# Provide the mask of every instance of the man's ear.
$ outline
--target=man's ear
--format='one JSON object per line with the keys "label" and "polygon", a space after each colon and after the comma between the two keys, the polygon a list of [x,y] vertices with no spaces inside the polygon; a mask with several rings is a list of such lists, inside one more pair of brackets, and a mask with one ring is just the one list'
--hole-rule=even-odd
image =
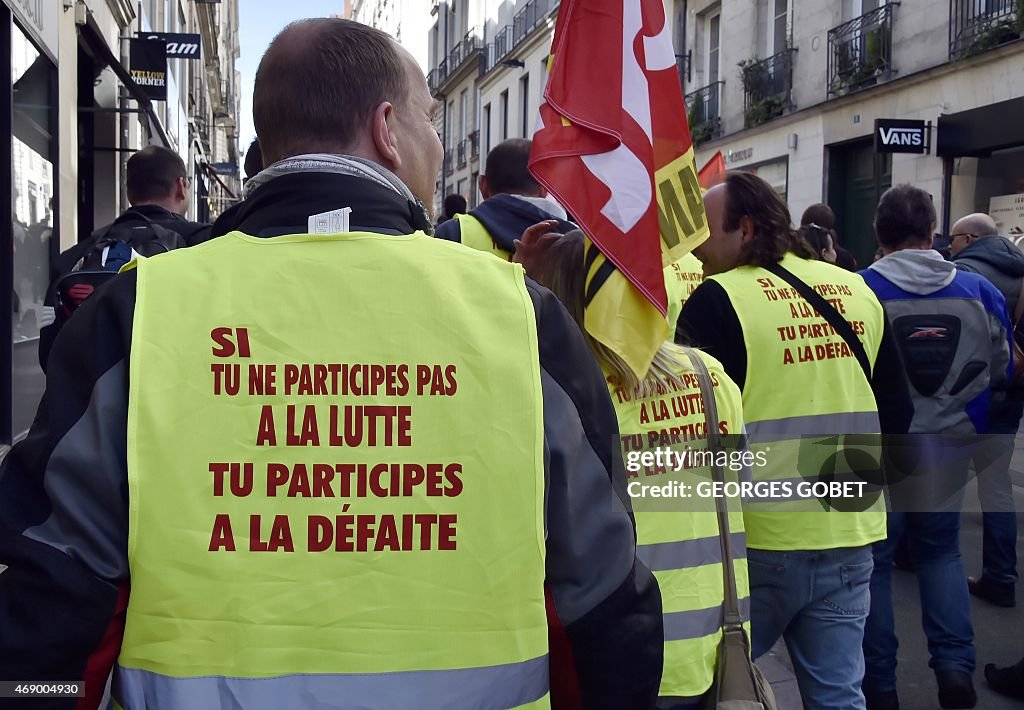
{"label": "man's ear", "polygon": [[187,201],[188,197],[188,190],[186,180],[187,178],[179,177],[175,185],[175,192],[174,196],[176,201],[181,202]]}
{"label": "man's ear", "polygon": [[484,199],[488,199],[491,195],[486,175],[480,175],[478,183],[481,195]]}
{"label": "man's ear", "polygon": [[395,136],[392,132],[394,121],[394,106],[389,102],[385,101],[378,105],[372,114],[371,123],[371,130],[373,142],[378,153],[386,162],[386,167],[393,170],[401,166],[401,161]]}
{"label": "man's ear", "polygon": [[755,234],[755,228],[752,219],[748,216],[741,217],[739,225],[741,233],[741,243],[746,243],[752,240]]}

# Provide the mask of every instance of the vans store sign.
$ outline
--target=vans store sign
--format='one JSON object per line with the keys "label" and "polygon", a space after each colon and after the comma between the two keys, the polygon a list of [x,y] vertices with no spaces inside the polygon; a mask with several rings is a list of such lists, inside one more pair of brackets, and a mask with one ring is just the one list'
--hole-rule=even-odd
{"label": "vans store sign", "polygon": [[900,153],[923,154],[930,151],[930,132],[931,126],[924,121],[892,119],[876,119],[875,124],[875,147],[876,153]]}

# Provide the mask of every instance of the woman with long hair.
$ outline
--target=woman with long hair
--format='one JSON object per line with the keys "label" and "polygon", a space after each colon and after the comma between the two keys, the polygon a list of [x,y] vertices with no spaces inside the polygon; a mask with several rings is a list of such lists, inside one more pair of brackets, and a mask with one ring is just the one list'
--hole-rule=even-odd
{"label": "woman with long hair", "polygon": [[[523,264],[529,276],[551,290],[576,320],[605,374],[618,419],[629,492],[635,513],[638,557],[655,573],[662,594],[665,641],[664,666],[658,708],[698,708],[714,680],[721,632],[724,597],[721,538],[714,497],[700,498],[709,481],[705,416],[699,381],[689,357],[694,352],[710,373],[718,416],[718,431],[732,444],[739,442],[743,427],[740,390],[724,371],[720,363],[709,355],[667,342],[660,347],[647,374],[639,378],[616,353],[590,336],[583,327],[585,296],[585,236],[578,230],[565,234],[545,233],[554,226],[544,222],[529,229],[518,243],[514,260]],[[730,500],[729,526],[738,596],[744,620],[748,618],[749,596],[742,514],[737,497]],[[750,451],[726,445],[718,455],[729,481],[738,481],[740,470],[750,465]]]}

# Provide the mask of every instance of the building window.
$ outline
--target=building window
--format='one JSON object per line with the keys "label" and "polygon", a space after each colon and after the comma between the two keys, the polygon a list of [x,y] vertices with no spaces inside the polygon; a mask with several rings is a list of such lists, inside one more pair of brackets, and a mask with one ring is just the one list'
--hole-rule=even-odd
{"label": "building window", "polygon": [[483,147],[482,152],[485,157],[489,152],[491,147],[491,104],[485,104],[483,111]]}
{"label": "building window", "polygon": [[499,101],[500,118],[501,124],[499,135],[500,140],[504,142],[508,137],[509,111],[508,101],[509,97],[507,89],[500,94]]}
{"label": "building window", "polygon": [[768,0],[771,11],[771,23],[768,35],[768,48],[767,55],[771,56],[782,51],[787,48],[789,35],[788,28],[789,22],[790,0]]}
{"label": "building window", "polygon": [[706,38],[705,54],[708,85],[716,83],[720,77],[720,47],[721,25],[721,13],[718,11],[705,18]]}
{"label": "building window", "polygon": [[446,136],[445,145],[450,148],[454,148],[456,141],[454,135],[455,107],[454,100],[448,102],[448,109],[446,125]]}
{"label": "building window", "polygon": [[[57,250],[54,164],[56,153],[56,107],[52,104],[56,74],[54,67],[4,11],[0,11],[0,18],[9,23],[11,43],[2,50],[10,53],[10,84],[3,89],[14,94],[11,104],[12,134],[6,137],[7,144],[0,149],[0,163],[7,165],[12,179],[9,207],[0,208],[0,215],[10,220],[12,244],[0,231],[0,248],[6,252],[0,266],[11,277],[11,291],[0,295],[0,305],[11,318],[11,344],[3,349],[10,355],[0,354],[0,377],[9,378],[10,388],[0,384],[0,444],[8,444],[24,435],[31,425],[44,387],[44,377],[39,364],[38,347],[45,310],[44,300],[48,286],[51,254]],[[8,391],[12,400],[5,401]]]}
{"label": "building window", "polygon": [[461,93],[459,99],[459,140],[465,140],[467,136],[467,121],[468,99],[468,90],[464,89]]}
{"label": "building window", "polygon": [[521,137],[528,138],[531,134],[529,122],[530,113],[529,88],[530,84],[529,79],[529,74],[527,73],[520,78],[521,114]]}
{"label": "building window", "polygon": [[474,172],[471,177],[471,181],[469,187],[469,209],[474,209],[479,203],[479,172]]}

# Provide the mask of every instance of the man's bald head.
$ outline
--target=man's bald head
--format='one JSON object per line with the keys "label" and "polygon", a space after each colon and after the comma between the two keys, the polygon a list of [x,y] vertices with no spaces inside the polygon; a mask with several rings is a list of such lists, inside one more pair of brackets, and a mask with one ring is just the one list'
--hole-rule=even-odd
{"label": "man's bald head", "polygon": [[973,213],[962,218],[955,223],[950,234],[950,245],[951,251],[954,256],[973,242],[980,238],[997,235],[998,229],[996,222],[992,217],[984,213]]}
{"label": "man's bald head", "polygon": [[317,152],[346,153],[359,141],[377,107],[384,101],[397,105],[405,102],[409,92],[408,71],[399,47],[389,35],[371,27],[339,18],[318,18],[298,21],[287,26],[273,41],[261,61],[255,78],[253,98],[254,124],[266,165],[294,155]]}

